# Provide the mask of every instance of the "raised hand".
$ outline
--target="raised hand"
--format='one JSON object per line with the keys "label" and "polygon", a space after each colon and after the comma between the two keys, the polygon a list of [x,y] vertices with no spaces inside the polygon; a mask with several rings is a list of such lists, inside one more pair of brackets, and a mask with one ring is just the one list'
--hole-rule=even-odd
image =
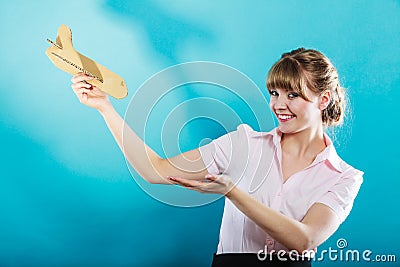
{"label": "raised hand", "polygon": [[72,77],[71,81],[72,83],[71,87],[81,103],[96,109],[100,111],[104,110],[106,108],[111,106],[108,96],[98,88],[86,82],[94,78],[83,73],[78,73]]}

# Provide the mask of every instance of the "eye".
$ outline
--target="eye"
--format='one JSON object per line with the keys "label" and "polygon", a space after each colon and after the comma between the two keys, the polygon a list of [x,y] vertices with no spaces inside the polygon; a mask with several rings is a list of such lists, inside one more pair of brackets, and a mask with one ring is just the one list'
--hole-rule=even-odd
{"label": "eye", "polygon": [[288,95],[289,100],[290,99],[294,99],[298,97],[299,95],[299,94],[294,92],[290,92]]}
{"label": "eye", "polygon": [[274,90],[269,90],[269,94],[272,96],[278,96],[278,92]]}

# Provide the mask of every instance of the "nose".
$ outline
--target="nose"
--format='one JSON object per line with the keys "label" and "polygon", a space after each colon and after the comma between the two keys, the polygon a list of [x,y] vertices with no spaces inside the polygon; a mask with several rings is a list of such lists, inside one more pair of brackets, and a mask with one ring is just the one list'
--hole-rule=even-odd
{"label": "nose", "polygon": [[275,110],[280,110],[285,109],[287,108],[287,104],[286,99],[284,96],[280,95],[275,98],[274,104],[273,106]]}

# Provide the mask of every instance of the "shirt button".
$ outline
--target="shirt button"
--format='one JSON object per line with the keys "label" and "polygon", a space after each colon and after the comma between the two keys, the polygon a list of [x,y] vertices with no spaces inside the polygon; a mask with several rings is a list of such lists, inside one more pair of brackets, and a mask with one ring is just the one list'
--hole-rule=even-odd
{"label": "shirt button", "polygon": [[269,238],[267,238],[267,245],[270,247],[274,245],[274,240]]}

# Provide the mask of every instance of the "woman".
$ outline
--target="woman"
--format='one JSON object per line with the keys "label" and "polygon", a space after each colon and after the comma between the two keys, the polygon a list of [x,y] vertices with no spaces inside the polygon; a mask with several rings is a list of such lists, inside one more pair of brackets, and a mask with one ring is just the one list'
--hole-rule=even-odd
{"label": "woman", "polygon": [[330,139],[324,132],[324,128],[339,125],[343,121],[345,103],[344,90],[340,85],[336,69],[325,55],[315,50],[300,48],[282,55],[280,60],[273,65],[267,77],[267,85],[270,95],[270,107],[280,123],[278,127],[269,132],[256,132],[246,125],[240,125],[237,130],[227,134],[202,147],[184,153],[169,159],[162,159],[149,147],[128,127],[124,131],[125,138],[130,141],[122,148],[123,120],[114,109],[104,93],[84,82],[92,78],[82,74],[75,75],[72,79],[72,87],[81,102],[99,111],[129,162],[144,179],[151,183],[176,184],[204,193],[213,193],[225,195],[225,204],[217,253],[214,255],[213,266],[310,266],[310,257],[317,247],[332,235],[348,215],[361,184],[363,173],[347,164],[337,155]]}

